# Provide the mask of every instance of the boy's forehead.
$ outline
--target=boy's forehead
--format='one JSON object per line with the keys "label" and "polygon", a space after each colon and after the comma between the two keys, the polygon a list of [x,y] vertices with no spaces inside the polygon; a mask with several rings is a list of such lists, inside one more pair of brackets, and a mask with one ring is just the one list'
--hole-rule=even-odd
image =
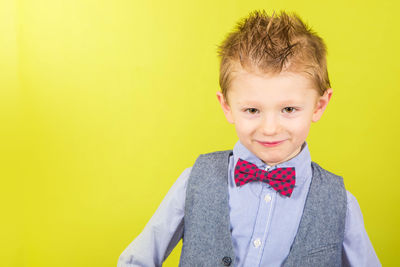
{"label": "boy's forehead", "polygon": [[232,102],[237,104],[238,105],[258,105],[262,103],[263,104],[282,105],[290,105],[299,104],[304,102],[311,98],[306,96],[302,98],[293,95],[282,97],[275,97],[273,98],[260,96],[249,93],[250,94],[243,95],[239,95],[232,98]]}
{"label": "boy's forehead", "polygon": [[301,73],[291,72],[269,73],[258,73],[243,71],[238,71],[233,75],[229,90],[236,90],[241,89],[245,94],[248,90],[250,94],[254,89],[275,89],[273,88],[289,91],[298,91],[301,89],[311,89],[316,90],[312,79]]}
{"label": "boy's forehead", "polygon": [[306,83],[311,87],[313,83],[313,79],[303,71],[298,71],[287,69],[289,70],[283,70],[279,72],[263,71],[259,69],[255,68],[244,68],[236,65],[231,72],[232,82],[239,79],[239,80],[248,82],[253,81],[261,80],[270,81],[278,80],[281,82],[286,82],[295,81],[301,80]]}
{"label": "boy's forehead", "polygon": [[303,74],[295,72],[266,73],[258,72],[252,72],[243,69],[236,71],[228,91],[228,97],[235,101],[237,103],[252,102],[256,103],[262,100],[279,104],[302,101],[312,98],[314,99],[318,94],[318,92],[313,83],[312,79]]}

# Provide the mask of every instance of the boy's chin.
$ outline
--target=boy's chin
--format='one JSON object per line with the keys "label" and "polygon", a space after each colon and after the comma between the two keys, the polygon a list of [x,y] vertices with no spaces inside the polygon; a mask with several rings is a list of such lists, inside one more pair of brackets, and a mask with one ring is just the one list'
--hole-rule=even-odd
{"label": "boy's chin", "polygon": [[[283,162],[286,161],[286,158],[282,156],[276,155],[257,155],[264,163],[270,166],[273,166]],[[271,152],[270,154],[272,154]]]}
{"label": "boy's chin", "polygon": [[263,162],[269,166],[273,166],[288,161],[298,155],[301,150],[302,149],[298,149],[295,151],[292,152],[294,153],[286,154],[288,153],[283,153],[283,151],[271,151],[258,155],[256,154]]}
{"label": "boy's chin", "polygon": [[273,166],[284,162],[287,161],[292,158],[292,156],[285,153],[282,152],[284,151],[274,150],[270,150],[270,151],[258,154],[255,155],[260,158],[263,162],[269,166]]}

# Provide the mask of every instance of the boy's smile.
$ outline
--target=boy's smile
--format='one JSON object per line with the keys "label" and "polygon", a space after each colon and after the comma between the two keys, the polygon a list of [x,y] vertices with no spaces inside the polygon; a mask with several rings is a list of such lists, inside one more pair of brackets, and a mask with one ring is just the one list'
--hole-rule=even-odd
{"label": "boy's smile", "polygon": [[311,123],[320,120],[332,94],[332,89],[327,89],[324,95],[320,96],[314,87],[311,80],[298,73],[290,72],[284,72],[274,75],[250,73],[242,69],[235,73],[225,101],[222,93],[218,92],[217,96],[229,123],[235,124],[237,135],[242,144],[254,154],[270,166],[278,164],[291,159],[299,153],[309,131]]}

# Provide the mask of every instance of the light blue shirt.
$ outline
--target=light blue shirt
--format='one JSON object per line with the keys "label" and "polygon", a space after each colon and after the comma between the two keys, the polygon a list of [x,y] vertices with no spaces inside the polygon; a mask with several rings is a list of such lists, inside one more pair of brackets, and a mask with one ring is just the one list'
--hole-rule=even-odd
{"label": "light blue shirt", "polygon": [[[229,160],[229,198],[231,231],[234,250],[236,255],[235,266],[244,266],[248,267],[261,266],[276,267],[281,266],[288,255],[297,232],[308,192],[312,176],[310,152],[306,141],[303,145],[301,152],[292,159],[272,167],[267,165],[258,158],[238,141]],[[163,262],[182,237],[183,231],[183,221],[187,182],[192,168],[186,168],[171,188],[157,210],[138,237],[126,248],[119,258],[118,267],[139,266],[161,266]],[[349,266],[372,267],[381,266],[366,232],[360,208],[355,197],[347,191],[347,211],[343,249],[343,266]],[[296,175],[296,185],[290,198],[282,196],[266,183],[260,182],[252,182],[240,187],[236,186],[234,180],[234,167],[239,158],[256,164],[258,168],[270,170],[283,167],[295,167]]]}

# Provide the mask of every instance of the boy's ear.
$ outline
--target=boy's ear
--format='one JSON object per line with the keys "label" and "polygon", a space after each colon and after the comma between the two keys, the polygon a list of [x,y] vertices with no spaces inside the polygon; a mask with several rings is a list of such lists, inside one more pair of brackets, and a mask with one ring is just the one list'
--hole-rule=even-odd
{"label": "boy's ear", "polygon": [[221,106],[226,118],[229,123],[234,124],[234,122],[231,109],[228,103],[221,92],[217,92],[217,98]]}
{"label": "boy's ear", "polygon": [[319,97],[319,98],[316,103],[312,117],[312,122],[316,122],[320,119],[328,104],[332,95],[333,91],[331,88],[328,88],[324,93],[324,95]]}

